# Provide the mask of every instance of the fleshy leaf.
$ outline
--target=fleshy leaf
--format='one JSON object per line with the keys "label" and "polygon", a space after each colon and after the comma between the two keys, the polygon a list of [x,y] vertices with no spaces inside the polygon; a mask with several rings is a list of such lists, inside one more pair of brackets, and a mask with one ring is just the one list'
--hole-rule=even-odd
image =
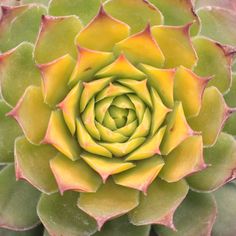
{"label": "fleshy leaf", "polygon": [[43,87],[44,102],[48,104],[49,106],[53,107],[63,100],[62,99],[66,96],[66,95],[69,91],[69,87],[67,86],[69,78],[72,72],[74,66],[74,62],[70,55],[68,54],[67,54],[49,63],[39,65],[40,70],[42,75],[43,83],[42,87]]}
{"label": "fleshy leaf", "polygon": [[165,104],[166,105],[171,108],[174,106],[173,92],[174,86],[174,78],[176,70],[177,69],[159,69],[148,65],[142,64],[141,65],[141,70],[148,75],[148,80],[151,84],[156,90],[158,92],[162,99]]}
{"label": "fleshy leaf", "polygon": [[7,114],[16,119],[23,131],[28,140],[34,144],[39,144],[43,139],[46,132],[51,110],[43,101],[43,97],[42,93],[41,88],[33,86],[29,86],[25,91],[21,98],[18,102],[16,106]]}
{"label": "fleshy leaf", "polygon": [[129,138],[130,140],[141,137],[146,137],[149,133],[150,128],[151,124],[151,113],[149,109],[147,107],[143,116],[143,118],[141,122],[133,133],[131,137]]}
{"label": "fleshy leaf", "polygon": [[162,101],[159,96],[156,90],[152,88],[151,89],[151,95],[153,107],[152,116],[151,125],[151,129],[150,134],[153,135],[154,135],[165,119],[167,113],[171,111],[171,110],[166,107],[162,102]]}
{"label": "fleshy leaf", "polygon": [[43,143],[50,144],[51,144],[70,159],[72,160],[76,160],[79,158],[80,150],[80,149],[76,141],[71,135],[64,121],[62,113],[60,110],[56,110],[51,112],[51,114],[46,134],[43,140]]}
{"label": "fleshy leaf", "polygon": [[95,116],[97,121],[101,123],[104,121],[105,116],[107,113],[107,111],[111,104],[114,98],[112,97],[109,97],[105,98],[96,103],[95,110]]}
{"label": "fleshy leaf", "polygon": [[27,139],[23,137],[18,137],[15,142],[15,155],[16,175],[17,179],[25,179],[35,187],[39,189],[41,192],[50,193],[57,191],[57,186],[49,165],[49,161],[56,155],[57,151],[49,145],[41,145],[39,146],[33,145],[27,141]]}
{"label": "fleshy leaf", "polygon": [[81,193],[78,202],[78,207],[92,217],[97,221],[98,229],[101,229],[104,223],[110,219],[120,216],[125,214],[134,208],[138,205],[139,192],[131,189],[116,185],[112,180],[108,180],[96,193]]}
{"label": "fleshy leaf", "polygon": [[79,19],[75,16],[54,17],[50,16],[43,16],[42,19],[41,26],[38,37],[36,43],[34,52],[34,56],[37,62],[42,64],[43,63],[47,63],[62,56],[66,54],[70,54],[74,58],[76,58],[77,51],[74,43],[74,39],[77,34],[81,28],[81,24]]}
{"label": "fleshy leaf", "polygon": [[6,163],[13,162],[14,160],[14,144],[15,138],[22,134],[21,128],[19,126],[14,120],[6,116],[6,114],[10,111],[10,107],[9,107],[2,101],[0,101],[0,150],[0,163]]}
{"label": "fleshy leaf", "polygon": [[236,142],[232,136],[224,133],[221,133],[215,145],[212,147],[204,149],[204,156],[205,162],[209,165],[206,169],[198,173],[194,174],[187,179],[189,184],[190,184],[191,188],[195,189],[199,191],[212,191],[220,187],[226,183],[232,180],[236,177]]}
{"label": "fleshy leaf", "polygon": [[194,130],[202,132],[203,142],[205,146],[210,146],[214,145],[219,134],[225,121],[229,116],[231,112],[231,111],[226,105],[222,95],[217,88],[213,87],[210,87],[205,90],[203,97],[202,106],[198,116],[192,118],[188,120],[189,123]]}
{"label": "fleshy leaf", "polygon": [[[222,43],[231,45],[236,46],[236,34],[234,28],[234,27],[236,23],[236,12],[231,9],[227,9],[215,7],[205,7],[203,8],[198,10],[197,14],[199,15],[201,22],[201,29],[200,34],[209,37]],[[222,2],[225,6],[225,2],[226,1]]]}
{"label": "fleshy leaf", "polygon": [[167,126],[166,130],[161,147],[161,153],[165,155],[169,154],[169,153],[183,141],[188,137],[194,135],[194,132],[187,123],[181,102],[176,102],[174,109],[170,115],[169,119],[167,122]]}
{"label": "fleshy leaf", "polygon": [[127,217],[128,216],[123,216],[116,219],[110,221],[105,224],[101,231],[94,234],[94,236],[121,236],[119,235],[128,236],[149,236],[150,228],[150,226],[149,225],[145,226],[135,226],[130,223]]}
{"label": "fleshy leaf", "polygon": [[36,39],[40,23],[41,16],[46,13],[46,8],[41,5],[32,4],[20,6],[12,7],[4,7],[3,14],[3,18],[5,18],[1,24],[2,31],[0,34],[0,50],[5,51],[17,46],[19,44],[24,41],[34,43]]}
{"label": "fleshy leaf", "polygon": [[186,24],[190,22],[194,22],[194,23],[191,29],[191,33],[192,35],[196,35],[198,33],[200,24],[198,17],[194,12],[191,0],[162,0],[148,0],[152,3],[161,11],[164,17],[165,25],[175,25],[177,26]]}
{"label": "fleshy leaf", "polygon": [[236,214],[235,205],[236,193],[234,184],[227,184],[214,193],[215,199],[216,199],[218,212],[217,216],[216,221],[213,227],[212,234],[215,236],[219,236],[223,235],[228,236],[234,235],[236,231],[236,226],[234,222],[235,216],[236,218],[235,212]]}
{"label": "fleshy leaf", "polygon": [[40,194],[40,192],[33,187],[27,183],[23,181],[15,181],[15,173],[13,165],[10,165],[1,170],[0,175],[0,190],[1,188],[0,197],[0,227],[15,230],[23,230],[30,229],[34,227],[39,224],[39,220],[36,211],[36,207]]}
{"label": "fleshy leaf", "polygon": [[77,139],[81,147],[87,151],[92,153],[95,154],[107,157],[112,157],[112,153],[106,148],[100,145],[94,141],[85,128],[80,119],[77,119]]}
{"label": "fleshy leaf", "polygon": [[160,47],[160,48],[164,55],[165,59],[164,67],[167,68],[171,68],[182,65],[188,68],[192,68],[197,62],[197,56],[190,39],[189,30],[191,24],[186,24],[188,25],[180,26],[156,26],[152,27],[152,34]]}
{"label": "fleshy leaf", "polygon": [[37,210],[40,218],[50,235],[68,235],[72,236],[85,235],[90,235],[96,232],[97,229],[95,221],[76,206],[77,200],[79,196],[78,192],[67,191],[62,196],[58,193],[53,194],[49,195],[43,194],[40,199]]}
{"label": "fleshy leaf", "polygon": [[27,42],[23,42],[15,48],[5,53],[0,55],[0,67],[1,77],[0,81],[1,85],[1,93],[5,101],[10,105],[14,106],[22,95],[27,87],[31,85],[39,86],[41,82],[41,78],[40,73],[33,61],[32,57],[33,45]]}
{"label": "fleshy leaf", "polygon": [[133,90],[137,95],[139,97],[150,107],[152,107],[152,101],[150,95],[150,93],[147,86],[147,79],[145,80],[140,81],[136,80],[128,79],[123,79],[118,81],[125,86]]}
{"label": "fleshy leaf", "polygon": [[103,182],[105,182],[107,178],[111,175],[119,173],[127,170],[134,167],[135,166],[133,163],[129,162],[125,162],[122,160],[116,159],[114,158],[110,159],[95,155],[88,153],[84,153],[80,155],[87,163],[87,164],[97,172],[99,173],[103,180]]}
{"label": "fleshy leaf", "polygon": [[66,190],[72,190],[84,192],[96,192],[99,187],[101,183],[101,180],[99,176],[82,160],[72,161],[60,153],[50,161],[50,165],[53,173],[56,179],[58,186],[62,195]]}
{"label": "fleshy leaf", "polygon": [[145,143],[142,144],[139,148],[135,149],[132,153],[127,156],[126,160],[139,160],[149,158],[155,155],[156,154],[160,154],[160,144],[164,135],[166,128],[166,126],[164,126],[151,137],[147,138],[145,138]]}
{"label": "fleshy leaf", "polygon": [[130,170],[124,172],[113,176],[115,183],[123,186],[133,188],[142,191],[146,194],[149,186],[156,177],[162,168],[164,164],[164,162],[160,157],[156,156],[153,157],[139,162],[136,162],[136,166]]}
{"label": "fleshy leaf", "polygon": [[158,179],[153,182],[149,188],[147,192],[147,196],[141,195],[140,198],[140,203],[138,207],[137,207],[129,213],[129,218],[131,223],[135,225],[160,224],[164,225],[171,228],[174,228],[173,219],[173,215],[176,209],[186,196],[188,192],[188,186],[184,180],[179,181],[174,183],[166,183],[165,181]]}
{"label": "fleshy leaf", "polygon": [[236,10],[236,5],[234,1],[230,0],[223,0],[225,1],[219,0],[195,0],[194,3],[195,9],[199,9],[199,8],[212,6],[217,7],[225,8],[231,10]]}
{"label": "fleshy leaf", "polygon": [[195,73],[201,76],[215,76],[208,84],[208,86],[214,86],[218,88],[223,94],[228,91],[231,85],[231,67],[233,55],[231,48],[221,45],[217,43],[206,38],[196,38],[193,40],[194,48],[195,48],[199,58],[197,66],[193,69]]}
{"label": "fleshy leaf", "polygon": [[206,86],[209,81],[209,78],[204,78],[200,77],[195,74],[190,70],[182,66],[177,69],[176,75],[175,73],[174,92],[174,96],[175,100],[183,102],[182,103],[183,107],[186,117],[196,116],[199,112],[201,107],[202,101],[202,97],[204,90]]}
{"label": "fleshy leaf", "polygon": [[112,0],[105,2],[104,9],[114,17],[128,24],[131,28],[131,33],[136,33],[140,31],[149,23],[152,25],[159,25],[163,23],[163,17],[160,11],[153,5],[148,1],[136,0],[128,0],[130,1],[122,0]]}
{"label": "fleshy leaf", "polygon": [[101,77],[116,76],[120,78],[124,78],[123,77],[127,78],[131,78],[139,80],[144,78],[146,77],[144,73],[131,64],[123,54],[121,54],[114,62],[102,69],[96,74],[96,77],[101,78]]}
{"label": "fleshy leaf", "polygon": [[78,35],[76,39],[76,43],[83,47],[88,48],[93,50],[108,51],[112,51],[114,44],[122,40],[128,36],[129,34],[129,26],[124,23],[113,18],[105,12],[102,6],[101,7],[97,15],[93,19]]}
{"label": "fleshy leaf", "polygon": [[99,144],[103,146],[107,149],[115,156],[118,157],[122,157],[138,148],[146,139],[147,138],[142,137],[140,138],[133,139],[128,141],[124,143],[101,143]]}
{"label": "fleshy leaf", "polygon": [[144,30],[134,35],[133,35],[126,39],[116,44],[114,48],[115,53],[120,54],[121,52],[125,54],[129,61],[135,64],[142,63],[143,63],[157,67],[161,67],[164,63],[165,59],[163,54],[158,45],[154,39],[151,33],[150,25],[148,25]]}
{"label": "fleshy leaf", "polygon": [[203,148],[202,137],[200,136],[193,136],[186,139],[170,153],[166,156],[164,157],[165,163],[165,164],[160,173],[159,176],[163,179],[168,182],[175,182],[180,180],[186,176],[197,171],[199,171],[205,168],[206,168],[206,164],[204,163],[203,154]]}
{"label": "fleshy leaf", "polygon": [[87,24],[97,12],[99,8],[101,0],[91,0],[87,1],[81,0],[52,0],[50,1],[49,10],[49,14],[55,16],[71,15],[75,15],[79,16],[79,17],[84,24]]}
{"label": "fleshy leaf", "polygon": [[78,115],[79,100],[82,92],[82,83],[79,82],[79,83],[72,88],[65,98],[58,106],[61,110],[62,110],[64,119],[72,135],[76,134],[75,133],[76,127],[76,118]]}
{"label": "fleshy leaf", "polygon": [[177,210],[174,216],[174,220],[176,227],[177,231],[174,231],[162,226],[154,226],[155,231],[159,234],[163,236],[186,236],[205,235],[209,235],[212,229],[217,213],[216,204],[213,196],[209,194],[197,193],[190,191],[185,199]]}
{"label": "fleshy leaf", "polygon": [[72,85],[79,81],[89,81],[93,79],[94,74],[105,66],[106,66],[113,61],[113,54],[109,52],[96,51],[84,48],[78,47],[78,54],[77,63],[70,78],[69,82],[70,86],[72,83]]}
{"label": "fleshy leaf", "polygon": [[93,97],[99,92],[103,89],[110,83],[111,79],[111,78],[107,77],[109,78],[98,79],[100,80],[94,80],[90,82],[86,83],[86,82],[83,83],[83,87],[84,87],[81,95],[80,102],[80,112],[84,112],[83,111],[91,98]]}

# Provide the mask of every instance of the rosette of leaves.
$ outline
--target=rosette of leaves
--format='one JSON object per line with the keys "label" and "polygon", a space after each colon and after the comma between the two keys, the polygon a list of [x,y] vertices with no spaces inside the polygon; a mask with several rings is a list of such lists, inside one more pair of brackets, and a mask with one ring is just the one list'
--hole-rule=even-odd
{"label": "rosette of leaves", "polygon": [[232,68],[236,42],[236,36],[233,30],[236,14],[232,11],[234,4],[229,1],[223,9],[221,1],[195,1],[195,12],[191,1],[169,0],[109,0],[101,3],[97,0],[88,0],[14,1],[3,0],[1,9],[0,34],[0,73],[1,91],[0,114],[0,231],[1,235],[104,236],[110,235],[139,236],[149,236],[150,232],[165,236],[178,235],[184,236],[235,235],[236,229],[232,221],[236,215],[236,187],[232,181],[235,177],[236,160],[235,125],[235,81]]}

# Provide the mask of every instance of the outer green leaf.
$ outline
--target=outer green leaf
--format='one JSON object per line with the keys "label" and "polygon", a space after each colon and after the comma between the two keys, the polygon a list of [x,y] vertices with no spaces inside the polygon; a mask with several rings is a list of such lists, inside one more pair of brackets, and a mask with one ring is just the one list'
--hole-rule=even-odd
{"label": "outer green leaf", "polygon": [[23,95],[14,108],[8,114],[17,120],[23,131],[25,135],[29,141],[35,144],[39,144],[43,139],[46,132],[51,110],[43,101],[43,96],[41,90],[41,88],[33,86],[28,87]]}
{"label": "outer green leaf", "polygon": [[185,197],[188,191],[188,186],[185,181],[182,180],[174,183],[170,184],[159,179],[152,183],[147,192],[147,196],[141,195],[140,202],[139,206],[134,209],[129,215],[130,221],[135,225],[157,224],[161,224],[169,227],[174,228],[173,221],[173,215],[176,209]]}
{"label": "outer green leaf", "polygon": [[108,0],[107,2],[106,0],[104,7],[106,11],[114,17],[128,24],[131,28],[131,33],[135,33],[140,31],[145,28],[145,27],[148,23],[152,25],[159,25],[163,23],[163,17],[161,13],[158,8],[157,8],[152,4],[148,1],[136,0],[128,0],[130,1],[122,0]]}
{"label": "outer green leaf", "polygon": [[155,231],[162,236],[204,236],[211,235],[211,230],[214,223],[217,211],[215,201],[212,195],[208,194],[196,193],[190,191],[186,198],[177,210],[174,216],[174,220],[176,227],[177,231],[170,230],[162,226],[154,226]]}
{"label": "outer green leaf", "polygon": [[15,48],[1,55],[0,56],[0,70],[1,76],[0,80],[1,86],[1,93],[5,101],[10,105],[14,106],[22,95],[27,87],[31,85],[39,86],[41,82],[41,78],[40,73],[34,62],[32,58],[33,45],[27,42],[23,42]]}
{"label": "outer green leaf", "polygon": [[231,69],[232,59],[233,55],[230,48],[223,46],[215,42],[203,37],[193,39],[193,44],[196,50],[198,57],[198,63],[194,70],[195,73],[201,76],[214,76],[208,84],[208,86],[212,86],[212,85],[216,87],[223,93],[227,92],[231,85]]}
{"label": "outer green leaf", "polygon": [[14,142],[16,137],[22,134],[22,132],[20,128],[16,122],[10,118],[6,116],[6,113],[10,111],[10,108],[2,101],[0,101],[0,135],[1,133],[0,140],[0,163],[4,163],[13,162],[14,156],[14,152],[13,154],[14,148]]}
{"label": "outer green leaf", "polygon": [[50,0],[49,10],[49,14],[55,16],[74,15],[78,15],[81,20],[84,24],[87,24],[96,14],[99,8],[101,1],[99,0],[91,0],[87,1],[81,0],[52,0],[51,2]]}
{"label": "outer green leaf", "polygon": [[0,226],[4,228],[15,230],[25,230],[30,229],[38,224],[39,220],[36,211],[36,205],[38,201],[40,193],[34,188],[30,185],[25,182],[21,181],[16,181],[15,178],[14,167],[11,165],[1,170],[0,175]]}
{"label": "outer green leaf", "polygon": [[[28,41],[29,42],[34,43],[36,39],[38,30],[39,29],[40,21],[42,15],[46,14],[46,8],[41,5],[31,4],[32,5],[22,6],[25,10],[15,15],[18,16],[13,18],[8,22],[7,27],[7,32],[2,32],[4,33],[3,38],[1,34],[0,38],[0,50],[5,51],[17,46],[19,44],[24,41]],[[6,15],[10,12],[14,11],[15,8],[11,9],[9,7],[6,11]]]}
{"label": "outer green leaf", "polygon": [[103,225],[104,223],[110,219],[123,215],[131,210],[138,205],[138,201],[139,193],[138,191],[123,187],[116,185],[112,180],[108,180],[96,193],[81,193],[78,202],[78,207],[94,218],[97,222],[99,230]]}
{"label": "outer green leaf", "polygon": [[190,22],[194,22],[193,27],[192,25],[191,34],[195,36],[198,32],[199,28],[199,20],[196,14],[194,13],[192,4],[191,0],[148,0],[152,3],[157,7],[158,7],[164,16],[164,21],[165,25],[183,25]]}
{"label": "outer green leaf", "polygon": [[216,199],[218,211],[218,213],[215,224],[214,223],[212,234],[214,236],[223,236],[221,235],[227,236],[231,236],[235,235],[236,229],[235,221],[236,213],[236,208],[235,210],[236,202],[236,189],[234,184],[228,184],[221,188],[217,191],[214,194]]}
{"label": "outer green leaf", "polygon": [[198,116],[192,118],[188,120],[188,121],[190,125],[193,129],[194,130],[202,132],[203,142],[205,146],[210,146],[214,145],[221,130],[223,126],[225,121],[229,116],[231,112],[229,108],[227,107],[223,97],[222,95],[217,88],[213,87],[208,87],[205,91],[203,95],[202,106],[198,115]]}
{"label": "outer green leaf", "polygon": [[121,236],[119,235],[128,236],[149,236],[150,228],[150,226],[149,225],[145,226],[136,226],[131,224],[128,219],[127,216],[123,216],[114,220],[107,222],[101,231],[94,234],[94,236]]}
{"label": "outer green leaf", "polygon": [[43,16],[42,19],[41,26],[38,37],[36,42],[34,54],[35,58],[38,63],[47,63],[57,58],[66,54],[70,54],[72,57],[76,58],[77,52],[74,42],[75,37],[81,28],[81,24],[79,19],[75,16],[55,17],[47,16]]}
{"label": "outer green leaf", "polygon": [[188,182],[192,188],[201,191],[212,191],[218,188],[223,185],[227,182],[235,178],[236,162],[236,142],[232,136],[224,133],[221,133],[215,145],[210,148],[204,149],[204,157],[206,164],[209,164],[208,168],[187,178]]}
{"label": "outer green leaf", "polygon": [[21,0],[22,5],[23,4],[36,3],[42,4],[46,6],[49,4],[47,3],[51,0]]}
{"label": "outer green leaf", "polygon": [[37,188],[42,192],[51,193],[57,190],[57,186],[49,165],[49,161],[56,155],[57,151],[49,145],[41,145],[39,146],[33,145],[27,141],[27,139],[23,137],[18,137],[15,142],[15,154],[16,172],[16,176],[18,179],[21,178],[28,180],[31,184]]}
{"label": "outer green leaf", "polygon": [[94,233],[95,233],[97,229],[95,221],[78,208],[76,205],[79,194],[75,192],[69,192],[65,192],[63,196],[62,196],[57,193],[51,195],[47,195],[43,194],[40,199],[37,210],[40,218],[50,235],[59,236],[63,235],[78,236],[78,235],[89,236]]}
{"label": "outer green leaf", "polygon": [[201,30],[200,34],[211,38],[224,44],[227,44],[231,45],[236,46],[236,34],[235,29],[236,19],[236,15],[235,11],[230,10],[221,8],[213,7],[206,7],[201,9],[197,12],[200,18],[201,22]]}

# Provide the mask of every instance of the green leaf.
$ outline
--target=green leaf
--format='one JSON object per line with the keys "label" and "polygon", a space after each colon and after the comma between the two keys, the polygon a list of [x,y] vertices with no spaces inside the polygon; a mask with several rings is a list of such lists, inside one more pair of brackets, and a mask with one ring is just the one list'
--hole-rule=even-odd
{"label": "green leaf", "polygon": [[[206,194],[191,192],[191,190],[185,199],[177,210],[174,216],[174,220],[177,231],[174,231],[162,226],[154,226],[155,231],[162,236],[183,236],[210,235],[211,230],[214,223],[217,212],[216,205],[214,198],[211,194]],[[224,235],[226,234],[221,234]]]}
{"label": "green leaf", "polygon": [[234,184],[227,184],[214,193],[215,197],[217,203],[218,213],[215,224],[214,223],[212,234],[214,236],[223,236],[221,235],[228,236],[232,236],[235,234],[236,230],[235,220],[236,214],[236,208],[235,210],[236,202],[236,188]]}
{"label": "green leaf", "polygon": [[126,214],[128,212],[138,205],[139,197],[139,192],[131,189],[116,185],[112,180],[108,180],[96,193],[81,193],[78,202],[78,207],[91,216],[97,221],[98,228],[101,229],[104,223],[110,219]]}
{"label": "green leaf", "polygon": [[49,14],[55,16],[75,15],[76,15],[80,18],[83,24],[87,24],[97,13],[101,2],[100,0],[91,0],[87,1],[81,0],[51,0],[49,6]]}
{"label": "green leaf", "polygon": [[231,113],[229,108],[227,107],[223,97],[219,90],[215,87],[210,87],[205,90],[205,91],[203,95],[202,104],[202,106],[198,115],[198,116],[189,119],[188,122],[192,128],[193,130],[202,132],[203,142],[205,146],[211,146],[215,143],[220,132],[221,131],[225,121],[230,114]]}
{"label": "green leaf", "polygon": [[33,86],[29,86],[25,91],[21,98],[18,102],[16,106],[7,114],[16,119],[23,131],[25,135],[29,141],[35,144],[39,144],[43,139],[46,132],[51,111],[49,107],[43,102],[43,97],[42,93],[41,88]]}
{"label": "green leaf", "polygon": [[[30,5],[23,6],[21,7],[26,9],[22,12],[20,12],[13,18],[8,22],[7,27],[7,32],[3,32],[3,36],[5,37],[0,36],[0,47],[1,51],[5,51],[17,46],[19,44],[24,41],[34,43],[36,39],[38,31],[40,24],[41,16],[45,14],[46,14],[46,9],[43,5],[32,4]],[[6,10],[8,13],[14,11],[15,8],[11,9]]]}
{"label": "green leaf", "polygon": [[131,224],[128,219],[127,216],[123,216],[116,219],[110,221],[105,224],[101,231],[94,234],[93,236],[121,236],[119,235],[128,236],[149,236],[150,228],[150,226],[149,225],[145,226],[136,226]]}
{"label": "green leaf", "polygon": [[50,161],[50,166],[58,184],[59,189],[62,195],[65,191],[69,190],[73,190],[83,192],[96,192],[99,187],[101,184],[101,178],[82,160],[72,161],[60,153],[57,156]]}
{"label": "green leaf", "polygon": [[43,194],[40,199],[37,210],[40,218],[50,235],[60,236],[61,235],[67,235],[74,236],[83,235],[88,236],[96,232],[97,229],[95,221],[76,206],[77,200],[79,196],[79,193],[70,191],[63,193],[63,197],[58,193],[50,195]]}
{"label": "green leaf", "polygon": [[6,163],[13,162],[14,160],[14,144],[15,138],[22,134],[21,128],[18,125],[14,120],[6,116],[6,114],[10,111],[10,107],[7,106],[4,102],[0,100],[0,135],[1,133],[0,140],[0,163]]}
{"label": "green leaf", "polygon": [[164,64],[164,68],[173,68],[181,65],[186,67],[191,68],[196,65],[197,61],[197,56],[192,44],[190,36],[189,31],[191,24],[188,23],[182,26],[156,26],[152,27],[151,31],[156,41],[164,55],[165,60]]}
{"label": "green leaf", "polygon": [[204,149],[204,156],[205,162],[209,165],[206,169],[187,178],[187,180],[190,186],[198,191],[212,191],[218,188],[223,185],[227,182],[235,178],[236,162],[236,143],[233,137],[229,134],[221,133],[216,143],[213,147]]}
{"label": "green leaf", "polygon": [[170,153],[166,156],[164,156],[164,158],[165,164],[160,173],[159,176],[163,179],[168,182],[175,182],[183,178],[188,175],[197,171],[200,171],[206,167],[206,164],[204,163],[203,154],[203,148],[202,137],[200,136],[191,136],[186,139],[181,143]]}
{"label": "green leaf", "polygon": [[[200,34],[211,38],[224,44],[228,44],[234,46],[236,46],[236,34],[235,29],[236,19],[236,15],[235,11],[232,11],[232,9],[228,9],[213,7],[203,7],[197,11],[198,16],[199,15],[201,22],[201,29]],[[225,6],[225,1],[224,4]]]}
{"label": "green leaf", "polygon": [[10,165],[1,170],[0,175],[0,190],[1,188],[0,195],[0,227],[6,228],[14,230],[25,230],[30,229],[34,227],[39,224],[39,220],[36,211],[36,205],[40,196],[40,192],[27,183],[23,181],[16,181],[15,176],[14,165]]}
{"label": "green leaf", "polygon": [[[101,6],[99,11],[97,14],[87,26],[81,30],[75,40],[76,44],[89,49],[103,51],[112,51],[114,44],[128,37],[129,33],[129,26],[122,22],[117,20],[109,15],[105,12],[102,6]],[[109,35],[109,37],[106,36]]]}
{"label": "green leaf", "polygon": [[74,43],[75,36],[77,35],[81,28],[81,24],[79,18],[75,16],[55,17],[47,16],[43,16],[42,19],[41,26],[38,37],[36,43],[34,52],[34,56],[37,62],[42,64],[43,63],[47,63],[62,56],[66,54],[70,54],[74,58],[76,58],[77,52],[76,47]]}
{"label": "green leaf", "polygon": [[164,21],[165,25],[173,25],[175,26],[184,25],[190,22],[194,22],[194,23],[191,29],[191,33],[192,35],[196,35],[198,33],[200,24],[198,17],[194,12],[191,0],[148,0],[152,3],[161,11],[164,17]]}
{"label": "green leaf", "polygon": [[33,85],[39,86],[41,82],[41,76],[39,71],[34,62],[32,57],[33,45],[27,42],[23,42],[15,48],[5,53],[0,55],[0,68],[1,76],[0,80],[1,86],[1,93],[5,101],[10,105],[14,106],[20,98],[28,86]]}
{"label": "green leaf", "polygon": [[156,155],[151,158],[134,163],[137,165],[135,167],[130,170],[128,170],[119,174],[113,176],[115,183],[123,186],[133,188],[143,192],[146,194],[149,186],[156,177],[165,164],[162,158]]}
{"label": "green leaf", "polygon": [[49,161],[56,155],[57,151],[49,145],[44,145],[36,146],[29,143],[25,137],[18,137],[15,142],[15,154],[16,172],[16,176],[19,180],[19,178],[25,179],[31,183],[35,187],[39,189],[39,191],[44,192],[49,194],[57,190],[57,185],[49,165]]}
{"label": "green leaf", "polygon": [[51,114],[47,129],[46,134],[43,140],[43,143],[50,144],[52,145],[70,159],[74,161],[75,160],[79,159],[81,151],[81,150],[76,140],[71,134],[69,130],[64,121],[62,112],[59,110],[55,110],[51,112]]}
{"label": "green leaf", "polygon": [[233,54],[231,53],[231,49],[225,46],[219,44],[206,38],[198,37],[193,40],[193,44],[198,56],[198,61],[197,65],[194,69],[195,73],[201,76],[215,76],[209,81],[208,86],[214,86],[218,88],[223,94],[228,91],[231,85],[231,67]]}
{"label": "green leaf", "polygon": [[129,213],[129,218],[131,223],[135,225],[160,224],[164,225],[168,227],[174,228],[173,221],[173,215],[176,209],[184,199],[188,192],[188,186],[185,181],[182,180],[174,183],[168,183],[160,179],[153,182],[149,188],[146,196],[142,195],[140,197],[140,203],[138,207],[137,207]]}
{"label": "green leaf", "polygon": [[39,65],[42,76],[43,91],[44,101],[47,104],[52,107],[54,107],[65,98],[65,97],[69,91],[68,81],[71,74],[75,65],[75,63],[72,57],[68,54],[65,55],[49,63]]}
{"label": "green leaf", "polygon": [[157,8],[152,4],[148,1],[136,0],[109,0],[111,1],[106,1],[104,7],[107,12],[117,19],[121,20],[123,22],[127,23],[131,28],[131,32],[132,34],[140,31],[144,29],[147,24],[149,23],[152,25],[159,25],[163,23],[163,17],[161,13],[158,8]]}

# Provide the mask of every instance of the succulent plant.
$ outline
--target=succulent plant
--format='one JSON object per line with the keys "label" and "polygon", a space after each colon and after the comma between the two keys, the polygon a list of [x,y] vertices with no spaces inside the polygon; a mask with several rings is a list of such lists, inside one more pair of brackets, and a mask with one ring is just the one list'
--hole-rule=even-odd
{"label": "succulent plant", "polygon": [[150,235],[169,236],[232,236],[236,234],[234,220],[236,216],[236,187],[233,181],[236,177],[236,143],[234,139],[236,132],[236,80],[233,63],[236,43],[235,25],[236,21],[236,1],[170,0],[109,0],[105,1],[95,0],[2,0],[0,27],[0,76],[1,90],[0,113],[0,235],[7,236],[90,236],[146,236]]}

